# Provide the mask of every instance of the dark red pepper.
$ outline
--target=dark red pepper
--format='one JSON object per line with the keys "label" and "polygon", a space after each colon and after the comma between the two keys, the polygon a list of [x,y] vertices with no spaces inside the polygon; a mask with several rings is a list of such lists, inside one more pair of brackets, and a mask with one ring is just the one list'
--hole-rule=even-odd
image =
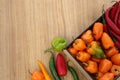
{"label": "dark red pepper", "polygon": [[118,23],[117,23],[119,30],[120,28],[120,12],[118,18]]}
{"label": "dark red pepper", "polygon": [[114,21],[117,26],[118,26],[117,23],[118,17],[120,13],[120,5],[119,4],[116,6],[117,10],[115,16],[115,17]]}
{"label": "dark red pepper", "polygon": [[58,53],[57,57],[56,58],[56,65],[57,71],[59,76],[65,76],[67,73],[67,65],[65,60],[62,54]]}
{"label": "dark red pepper", "polygon": [[112,21],[109,16],[110,12],[110,11],[112,7],[111,7],[107,9],[105,13],[105,19],[110,29],[119,35],[120,35],[120,30]]}

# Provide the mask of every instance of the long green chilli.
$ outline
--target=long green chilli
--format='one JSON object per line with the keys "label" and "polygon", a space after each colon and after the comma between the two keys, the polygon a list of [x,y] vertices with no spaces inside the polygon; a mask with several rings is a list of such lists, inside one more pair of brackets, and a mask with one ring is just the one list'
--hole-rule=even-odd
{"label": "long green chilli", "polygon": [[52,54],[49,62],[49,66],[51,73],[53,76],[55,80],[61,80],[57,73],[55,66],[54,59],[54,54]]}
{"label": "long green chilli", "polygon": [[74,79],[75,80],[79,80],[79,78],[76,72],[73,67],[72,67],[68,65],[68,69],[71,73]]}

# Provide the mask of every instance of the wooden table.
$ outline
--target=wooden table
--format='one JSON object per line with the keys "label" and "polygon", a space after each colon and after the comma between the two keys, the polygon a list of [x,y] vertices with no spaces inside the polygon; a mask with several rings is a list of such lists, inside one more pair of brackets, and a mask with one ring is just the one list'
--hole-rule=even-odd
{"label": "wooden table", "polygon": [[[112,5],[111,0],[0,0],[0,80],[29,80],[30,75],[28,72],[29,69],[32,73],[35,69],[40,70],[36,62],[39,58],[42,62],[50,73],[48,65],[50,54],[44,54],[44,50],[50,47],[51,41],[53,38],[58,37],[63,37],[67,39],[68,43],[72,42],[72,37],[76,37],[79,33],[85,29],[94,21],[101,15],[103,3],[105,5],[105,9]],[[73,80],[71,74],[68,72],[67,76],[65,76],[65,80]],[[85,78],[78,70],[79,76],[79,77],[84,79],[85,80]],[[76,70],[77,70],[76,66],[74,66]]]}

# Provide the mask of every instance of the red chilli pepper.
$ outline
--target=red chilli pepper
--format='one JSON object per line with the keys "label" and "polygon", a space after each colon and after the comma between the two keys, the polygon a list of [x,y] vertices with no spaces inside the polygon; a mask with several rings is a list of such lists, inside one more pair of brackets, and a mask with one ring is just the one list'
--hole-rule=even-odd
{"label": "red chilli pepper", "polygon": [[118,23],[117,24],[119,29],[120,27],[120,15],[119,13],[118,19]]}
{"label": "red chilli pepper", "polygon": [[118,34],[119,36],[120,34],[120,29],[113,23],[109,17],[109,14],[112,7],[111,7],[107,9],[105,13],[105,19],[111,30],[112,30]]}
{"label": "red chilli pepper", "polygon": [[117,26],[117,22],[120,11],[120,5],[119,4],[115,7],[117,7],[117,11],[116,12],[114,21]]}
{"label": "red chilli pepper", "polygon": [[63,56],[62,56],[59,52],[56,59],[56,65],[57,71],[59,76],[65,76],[67,73],[67,65],[65,60]]}

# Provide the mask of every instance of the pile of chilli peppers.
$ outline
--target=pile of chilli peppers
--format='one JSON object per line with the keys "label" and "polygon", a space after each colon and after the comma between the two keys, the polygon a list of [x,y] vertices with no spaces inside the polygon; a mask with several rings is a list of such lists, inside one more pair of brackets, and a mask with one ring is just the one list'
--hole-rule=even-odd
{"label": "pile of chilli peppers", "polygon": [[111,7],[106,10],[105,14],[103,14],[103,21],[101,22],[95,22],[92,28],[84,32],[79,38],[75,39],[75,40],[72,44],[68,49],[68,50],[73,57],[76,58],[79,63],[81,63],[83,68],[90,74],[94,75],[96,79],[97,80],[114,80],[115,77],[119,75],[120,75],[120,0],[118,3],[117,1],[115,5]]}
{"label": "pile of chilli peppers", "polygon": [[[64,76],[68,75],[67,74],[67,69],[70,71],[73,76],[73,79],[75,80],[79,80],[79,78],[74,68],[67,63],[64,57],[61,52],[62,52],[62,51],[66,46],[67,43],[65,39],[61,38],[57,38],[53,39],[53,40],[51,44],[52,48],[47,49],[45,52],[47,52],[51,53],[51,56],[49,62],[49,68],[52,75],[54,79],[55,80],[64,80]],[[38,62],[37,62],[41,70],[41,72],[39,71],[35,71],[31,74],[32,76],[31,75],[31,80],[45,80],[43,79],[48,80],[52,80],[51,76],[50,76],[45,68],[45,67],[38,59]],[[57,55],[55,59],[55,54],[53,53],[56,53],[57,51]]]}

